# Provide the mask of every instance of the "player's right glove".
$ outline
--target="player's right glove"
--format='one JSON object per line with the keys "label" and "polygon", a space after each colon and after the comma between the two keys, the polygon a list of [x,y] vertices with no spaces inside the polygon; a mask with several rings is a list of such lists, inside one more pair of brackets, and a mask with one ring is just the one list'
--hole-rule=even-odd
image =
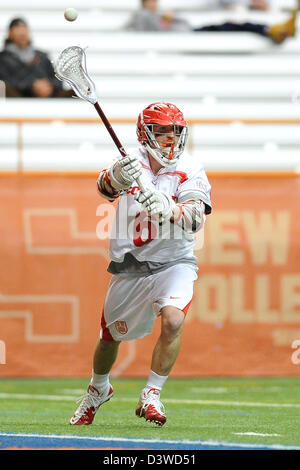
{"label": "player's right glove", "polygon": [[163,222],[165,220],[169,220],[173,215],[173,210],[175,207],[175,203],[171,197],[161,191],[155,190],[148,190],[144,192],[140,192],[135,195],[135,200],[143,205],[147,211],[150,216],[159,216],[159,222]]}
{"label": "player's right glove", "polygon": [[120,191],[129,188],[132,184],[142,173],[142,168],[140,163],[137,157],[128,155],[120,159],[115,162],[110,169],[109,173],[111,184],[116,190]]}

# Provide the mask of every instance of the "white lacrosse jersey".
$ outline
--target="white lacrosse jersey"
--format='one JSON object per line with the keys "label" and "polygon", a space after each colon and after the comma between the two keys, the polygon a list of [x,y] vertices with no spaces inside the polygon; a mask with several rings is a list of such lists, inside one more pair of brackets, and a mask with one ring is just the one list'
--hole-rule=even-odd
{"label": "white lacrosse jersey", "polygon": [[[186,232],[180,227],[167,221],[159,225],[157,219],[149,218],[142,205],[134,200],[134,195],[139,189],[135,182],[128,190],[123,192],[120,196],[110,236],[110,245],[109,250],[111,260],[118,263],[123,262],[125,254],[129,253],[140,262],[146,261],[151,262],[168,263],[183,259],[196,260],[193,253],[194,241],[194,235]],[[162,167],[155,176],[151,169],[147,152],[141,145],[128,153],[138,157],[143,169],[142,179],[144,184],[148,189],[159,190],[171,196],[175,202],[182,202],[192,198],[204,201],[207,215],[211,210],[210,193],[211,187],[201,163],[186,152],[183,153],[174,167]]]}

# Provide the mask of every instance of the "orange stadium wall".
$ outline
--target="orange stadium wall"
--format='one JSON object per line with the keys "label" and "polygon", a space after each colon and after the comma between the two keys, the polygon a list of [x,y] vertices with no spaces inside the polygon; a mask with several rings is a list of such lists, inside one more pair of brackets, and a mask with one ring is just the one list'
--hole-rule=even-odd
{"label": "orange stadium wall", "polygon": [[[204,248],[196,251],[200,263],[192,305],[187,315],[180,354],[172,373],[174,377],[215,376],[253,376],[300,375],[300,247],[300,176],[235,175],[211,175],[213,211],[207,220],[204,237]],[[40,177],[21,174],[0,175],[0,263],[0,376],[91,376],[93,349],[100,331],[100,318],[106,291],[110,277],[106,270],[108,263],[108,241],[96,237],[97,224],[103,223],[103,205],[107,203],[97,195],[95,179],[90,176],[44,175]],[[114,376],[143,377],[148,375],[152,349],[159,332],[159,318],[152,334],[140,340],[122,343],[119,356],[113,370]]]}

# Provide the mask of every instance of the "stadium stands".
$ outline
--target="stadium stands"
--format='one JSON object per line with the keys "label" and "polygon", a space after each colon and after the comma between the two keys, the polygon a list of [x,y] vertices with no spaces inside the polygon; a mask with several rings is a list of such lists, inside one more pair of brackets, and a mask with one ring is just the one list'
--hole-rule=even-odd
{"label": "stadium stands", "polygon": [[[59,0],[52,1],[50,5],[32,0],[27,1],[25,6],[21,0],[11,0],[8,5],[0,5],[0,36],[4,39],[8,21],[14,16],[23,16],[29,21],[35,46],[48,52],[54,62],[62,48],[72,45],[87,47],[87,67],[96,84],[101,104],[108,117],[116,120],[114,127],[125,147],[135,145],[135,120],[139,111],[151,102],[159,100],[174,101],[182,110],[191,123],[189,148],[196,157],[201,159],[208,170],[245,169],[293,170],[300,167],[299,151],[300,139],[297,135],[300,118],[300,67],[298,57],[300,49],[300,36],[288,40],[279,47],[267,39],[248,33],[127,33],[120,30],[129,15],[138,4],[138,0],[96,0],[88,0],[84,3],[74,0],[71,5],[79,9],[79,19],[71,24],[63,19],[63,9]],[[0,142],[1,148],[0,169],[14,169],[20,166],[26,169],[44,169],[95,170],[104,165],[118,153],[103,126],[97,124],[97,114],[90,104],[74,99],[17,99],[0,102]],[[196,26],[228,19],[228,12],[208,9],[214,2],[195,0],[161,0],[161,7],[172,8]],[[253,12],[246,17],[254,21],[270,24],[285,19],[288,8],[295,7],[295,2],[276,0],[276,7],[284,7],[284,12],[274,8],[269,13]],[[32,119],[51,118],[53,123],[27,122]],[[78,119],[78,124],[62,122],[67,118]],[[95,123],[83,123],[85,119],[94,119]],[[254,122],[242,124],[249,119]]]}

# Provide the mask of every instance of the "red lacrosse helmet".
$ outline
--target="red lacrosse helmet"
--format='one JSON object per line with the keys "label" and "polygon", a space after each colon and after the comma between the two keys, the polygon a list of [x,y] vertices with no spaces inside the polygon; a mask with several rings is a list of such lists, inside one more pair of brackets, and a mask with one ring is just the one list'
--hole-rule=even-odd
{"label": "red lacrosse helmet", "polygon": [[[151,104],[147,107],[139,114],[137,124],[137,135],[139,141],[156,160],[164,166],[170,166],[176,164],[185,147],[187,136],[187,124],[181,111],[174,105],[170,103],[164,103],[158,102]],[[165,135],[164,143],[160,140],[160,144],[157,140],[157,137]]]}

